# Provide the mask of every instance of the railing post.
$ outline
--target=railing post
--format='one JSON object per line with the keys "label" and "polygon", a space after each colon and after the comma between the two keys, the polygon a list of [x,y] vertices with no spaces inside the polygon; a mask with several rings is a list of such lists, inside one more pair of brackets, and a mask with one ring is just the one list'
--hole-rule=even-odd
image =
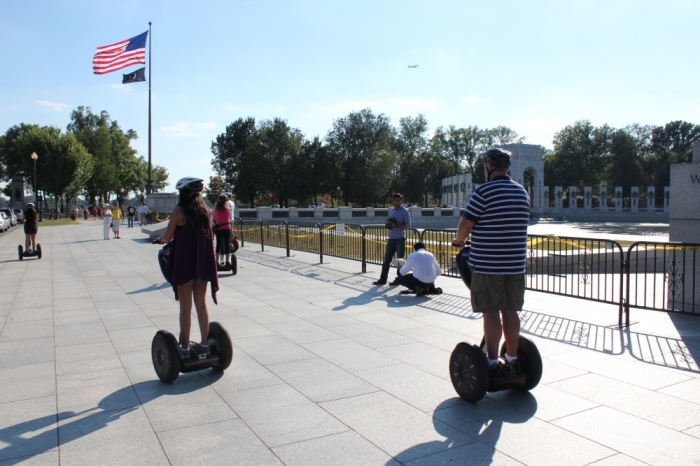
{"label": "railing post", "polygon": [[261,251],[265,252],[264,251],[264,230],[263,221],[262,219],[258,219],[260,227],[261,243]]}
{"label": "railing post", "polygon": [[366,253],[366,234],[364,226],[361,225],[361,230],[362,234],[361,238],[362,246],[362,273],[366,273],[367,272]]}
{"label": "railing post", "polygon": [[290,245],[289,228],[289,224],[286,220],[285,222],[286,238],[286,253],[287,257],[290,257]]}
{"label": "railing post", "polygon": [[[240,227],[240,247],[244,247],[245,246],[244,233],[244,227],[243,220],[241,219],[239,219]],[[234,219],[234,223],[235,225],[235,221]]]}
{"label": "railing post", "polygon": [[319,224],[319,237],[320,257],[320,264],[323,264],[323,226],[325,223],[321,224]]}

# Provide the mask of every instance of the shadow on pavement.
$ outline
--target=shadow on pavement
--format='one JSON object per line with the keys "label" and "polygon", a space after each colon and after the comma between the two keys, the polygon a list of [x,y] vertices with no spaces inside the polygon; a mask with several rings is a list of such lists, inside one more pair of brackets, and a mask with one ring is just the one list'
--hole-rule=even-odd
{"label": "shadow on pavement", "polygon": [[128,295],[138,294],[143,293],[165,289],[171,287],[170,283],[165,282],[158,285],[151,285],[147,287],[137,290],[125,293]]}
{"label": "shadow on pavement", "polygon": [[[521,424],[531,419],[537,411],[538,403],[531,393],[512,390],[492,394],[477,403],[457,402],[453,399],[443,401],[433,412],[433,424],[436,432],[445,438],[443,442],[435,441],[416,445],[396,455],[393,459],[413,465],[426,464],[432,465],[451,464],[488,465],[494,461],[495,447],[500,437],[504,424]],[[455,429],[478,442],[465,443],[463,436],[456,436]],[[397,465],[392,460],[385,465]]]}

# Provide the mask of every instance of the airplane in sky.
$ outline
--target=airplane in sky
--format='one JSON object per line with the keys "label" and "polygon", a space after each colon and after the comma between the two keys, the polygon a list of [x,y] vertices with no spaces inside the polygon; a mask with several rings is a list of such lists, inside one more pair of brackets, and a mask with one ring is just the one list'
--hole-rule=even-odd
{"label": "airplane in sky", "polygon": [[416,68],[420,65],[408,65],[408,68]]}

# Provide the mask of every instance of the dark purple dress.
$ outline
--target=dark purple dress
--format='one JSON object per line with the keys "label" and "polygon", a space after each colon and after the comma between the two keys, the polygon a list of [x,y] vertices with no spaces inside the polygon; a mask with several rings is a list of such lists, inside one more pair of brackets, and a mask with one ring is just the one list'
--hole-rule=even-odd
{"label": "dark purple dress", "polygon": [[171,277],[171,282],[175,295],[175,299],[179,300],[177,287],[193,280],[205,280],[211,283],[211,292],[213,300],[217,304],[216,293],[219,289],[218,280],[218,274],[212,234],[210,228],[208,237],[202,229],[190,223],[184,226],[177,226],[173,239],[168,264]]}

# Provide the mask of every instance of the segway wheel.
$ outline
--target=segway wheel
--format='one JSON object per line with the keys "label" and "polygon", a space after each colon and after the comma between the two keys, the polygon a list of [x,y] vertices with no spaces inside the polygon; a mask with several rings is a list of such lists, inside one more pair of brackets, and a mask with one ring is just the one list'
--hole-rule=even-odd
{"label": "segway wheel", "polygon": [[172,383],[178,378],[180,371],[180,360],[177,348],[177,343],[173,335],[162,330],[157,332],[152,341],[152,358],[155,371],[160,380],[166,383]]}
{"label": "segway wheel", "polygon": [[235,255],[236,254],[231,254],[230,259],[232,275],[236,275],[237,273],[237,259]]}
{"label": "segway wheel", "polygon": [[452,353],[449,364],[450,376],[454,387],[458,395],[467,402],[474,403],[482,399],[485,395],[490,384],[490,372],[482,350],[475,345],[470,345],[464,342],[457,345]]}
{"label": "segway wheel", "polygon": [[224,371],[230,366],[233,356],[233,346],[231,338],[227,330],[217,322],[210,322],[209,327],[208,344],[216,347],[219,357],[217,364],[211,367],[217,371]]}
{"label": "segway wheel", "polygon": [[20,244],[18,247],[18,256],[20,261],[22,261],[24,256],[23,255],[23,248]]}
{"label": "segway wheel", "polygon": [[[534,389],[538,384],[541,378],[543,370],[543,366],[541,356],[534,342],[528,338],[520,335],[518,347],[518,357],[522,370],[528,375],[525,383],[520,389],[527,391]],[[504,342],[501,349],[501,356],[505,358],[506,350],[506,346]]]}
{"label": "segway wheel", "polygon": [[38,259],[41,259],[42,257],[42,252],[41,245],[39,244],[37,244],[36,249]]}

